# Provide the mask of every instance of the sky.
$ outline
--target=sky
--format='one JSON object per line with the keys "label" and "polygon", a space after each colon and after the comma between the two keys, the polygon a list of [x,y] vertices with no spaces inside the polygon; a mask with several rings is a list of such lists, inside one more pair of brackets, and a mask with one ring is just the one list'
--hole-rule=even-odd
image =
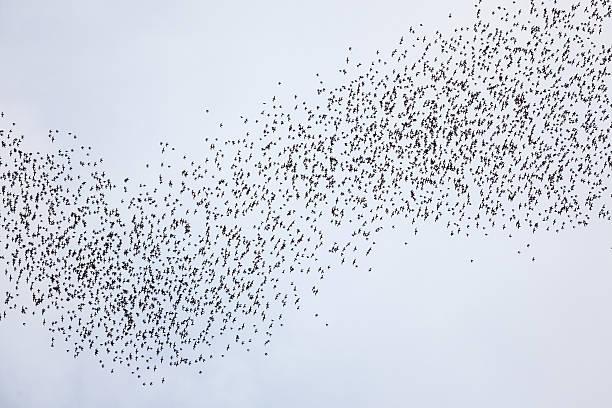
{"label": "sky", "polygon": [[[450,237],[442,226],[425,222],[405,246],[407,230],[389,230],[380,234],[368,268],[333,270],[321,284],[318,297],[305,299],[301,309],[288,315],[284,328],[276,332],[267,355],[239,351],[212,362],[201,377],[186,368],[165,369],[166,383],[144,388],[127,372],[108,374],[89,356],[74,358],[59,347],[49,348],[49,332],[34,323],[23,326],[16,316],[0,322],[0,407],[199,407],[204,406],[253,407],[370,406],[467,407],[607,407],[612,405],[612,323],[612,226],[597,220],[587,227],[555,233],[521,233],[511,238],[499,231],[488,236]],[[158,157],[159,141],[170,141],[178,150],[197,155],[203,148],[202,137],[220,132],[218,122],[231,123],[262,108],[261,102],[275,95],[297,93],[309,98],[317,84],[316,72],[330,84],[341,81],[338,71],[350,45],[353,59],[372,59],[377,50],[390,51],[410,27],[423,23],[425,30],[446,32],[473,19],[472,1],[335,1],[283,2],[131,1],[0,1],[0,109],[16,123],[31,149],[44,149],[48,128],[74,132],[104,158],[109,174],[146,178],[144,164]],[[603,35],[609,45],[612,36],[609,31]]]}

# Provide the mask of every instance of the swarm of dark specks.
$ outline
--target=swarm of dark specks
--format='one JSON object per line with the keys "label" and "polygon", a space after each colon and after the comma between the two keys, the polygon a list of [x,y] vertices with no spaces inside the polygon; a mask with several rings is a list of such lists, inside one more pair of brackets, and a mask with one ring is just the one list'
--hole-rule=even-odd
{"label": "swarm of dark specks", "polygon": [[[315,103],[274,97],[255,118],[240,117],[250,131],[232,139],[206,138],[209,154],[204,160],[170,157],[174,148],[162,142],[163,161],[153,183],[134,183],[129,176],[116,183],[105,172],[102,159],[93,159],[90,148],[79,146],[70,133],[69,147],[48,153],[26,151],[13,125],[2,115],[0,162],[3,281],[1,319],[9,312],[38,315],[51,334],[51,346],[61,345],[76,356],[87,350],[111,371],[123,364],[148,385],[160,365],[200,365],[237,347],[256,351],[268,344],[287,307],[299,307],[301,296],[318,292],[317,283],[333,265],[321,262],[321,253],[335,253],[339,264],[355,265],[372,250],[374,234],[396,217],[413,224],[427,219],[445,224],[451,235],[482,233],[492,228],[560,231],[570,227],[585,226],[594,218],[610,220],[608,185],[612,167],[611,111],[608,86],[612,46],[598,42],[603,27],[610,22],[612,7],[608,1],[581,2],[564,8],[550,1],[519,6],[514,3],[487,10],[477,4],[474,25],[456,28],[451,36],[427,34],[412,26],[391,53],[379,53],[368,63],[352,61],[350,54],[340,71],[344,80],[338,87],[326,88],[321,80]],[[335,242],[322,233],[336,227],[347,242]],[[67,139],[65,133],[49,131],[51,142]]]}

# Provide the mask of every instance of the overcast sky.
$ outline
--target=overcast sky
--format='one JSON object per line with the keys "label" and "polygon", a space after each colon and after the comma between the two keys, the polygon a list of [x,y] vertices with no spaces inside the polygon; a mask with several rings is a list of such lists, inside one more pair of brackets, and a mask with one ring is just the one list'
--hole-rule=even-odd
{"label": "overcast sky", "polygon": [[[509,237],[501,232],[484,237],[451,238],[441,225],[427,224],[404,246],[406,230],[382,233],[370,261],[373,269],[340,269],[328,274],[316,299],[306,299],[301,311],[288,317],[284,329],[276,333],[268,355],[238,352],[210,363],[202,377],[185,368],[166,369],[166,383],[145,389],[128,372],[111,375],[86,356],[75,359],[60,348],[50,349],[48,331],[36,325],[23,326],[16,317],[0,323],[0,407],[217,407],[407,406],[422,407],[612,407],[612,273],[612,225],[597,221],[585,229]],[[340,81],[337,71],[351,45],[354,58],[371,59],[377,49],[391,50],[410,25],[424,24],[426,30],[449,31],[452,27],[473,21],[472,1],[238,1],[18,1],[0,0],[0,107],[27,137],[26,144],[35,150],[51,128],[75,132],[103,158],[110,174],[139,176],[145,163],[157,157],[159,140],[171,141],[181,152],[200,150],[203,135],[215,132],[219,121],[232,122],[261,108],[261,101],[279,93],[313,94],[318,73],[329,82]]]}

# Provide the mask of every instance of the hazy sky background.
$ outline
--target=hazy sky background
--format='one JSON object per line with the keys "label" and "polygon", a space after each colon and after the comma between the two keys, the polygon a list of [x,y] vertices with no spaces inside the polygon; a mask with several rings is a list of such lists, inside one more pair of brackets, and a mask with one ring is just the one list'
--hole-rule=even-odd
{"label": "hazy sky background", "polygon": [[[373,270],[338,269],[326,276],[316,299],[306,297],[300,313],[292,313],[274,337],[268,354],[236,352],[208,364],[206,374],[198,377],[190,368],[166,369],[166,384],[145,388],[128,372],[110,375],[87,355],[75,360],[60,347],[50,349],[47,329],[12,318],[0,323],[0,407],[217,407],[408,406],[423,407],[612,407],[612,225],[597,221],[585,229],[507,238],[507,234],[490,233],[488,237],[451,238],[441,225],[424,224],[416,238],[407,229],[382,232],[370,261]],[[204,135],[217,135],[219,122],[230,123],[261,109],[261,102],[279,93],[313,95],[318,72],[327,84],[341,83],[338,70],[352,45],[352,58],[370,60],[378,49],[390,51],[411,25],[425,24],[424,30],[446,32],[473,19],[472,1],[396,1],[220,2],[192,1],[0,1],[0,107],[27,137],[26,145],[38,150],[50,128],[74,132],[104,158],[106,171],[119,177],[127,173],[137,179],[148,161],[157,160],[159,140],[169,141],[182,151],[198,154]]]}

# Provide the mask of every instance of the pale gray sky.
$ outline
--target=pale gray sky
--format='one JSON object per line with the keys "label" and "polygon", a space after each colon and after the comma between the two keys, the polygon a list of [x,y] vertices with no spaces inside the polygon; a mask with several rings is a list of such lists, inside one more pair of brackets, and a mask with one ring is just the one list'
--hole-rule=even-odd
{"label": "pale gray sky", "polygon": [[[238,352],[210,363],[205,376],[184,368],[166,369],[166,384],[144,388],[128,373],[110,375],[86,355],[75,360],[60,348],[50,349],[46,330],[35,325],[22,326],[16,317],[0,323],[0,407],[199,407],[203,406],[278,407],[344,406],[491,407],[608,407],[612,405],[612,349],[612,275],[611,224],[597,221],[588,227],[556,234],[541,232],[530,238],[491,233],[488,237],[451,238],[443,227],[426,223],[406,247],[400,231],[381,234],[371,260],[372,272],[342,268],[327,276],[316,299],[308,298],[299,313],[293,313],[275,336],[268,356]],[[203,135],[218,132],[217,122],[230,123],[261,108],[261,101],[279,93],[313,95],[316,73],[333,84],[350,44],[355,59],[371,59],[377,49],[391,50],[409,26],[421,23],[432,33],[472,21],[472,1],[341,1],[277,2],[135,1],[0,1],[0,7],[0,109],[10,115],[33,149],[43,144],[48,128],[72,131],[104,158],[107,171],[116,175],[143,173],[143,164],[157,157],[159,140],[171,141],[180,150],[197,154]],[[212,109],[209,117],[202,114],[203,107]]]}

